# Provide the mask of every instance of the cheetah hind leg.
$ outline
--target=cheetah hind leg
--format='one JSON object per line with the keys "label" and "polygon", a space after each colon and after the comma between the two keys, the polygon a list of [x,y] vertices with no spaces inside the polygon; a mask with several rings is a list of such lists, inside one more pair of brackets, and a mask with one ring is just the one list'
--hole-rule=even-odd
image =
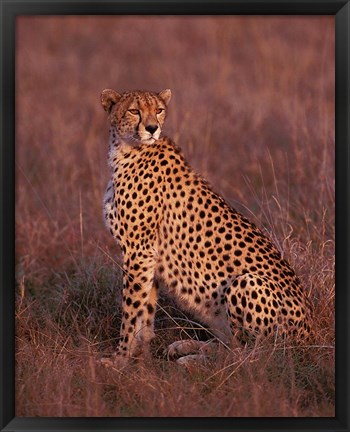
{"label": "cheetah hind leg", "polygon": [[283,335],[287,321],[291,316],[289,307],[285,305],[285,295],[278,283],[264,276],[260,276],[252,273],[246,273],[237,277],[231,285],[225,289],[226,303],[226,309],[232,332],[241,342],[247,343],[253,343],[267,337],[276,339],[277,335]]}

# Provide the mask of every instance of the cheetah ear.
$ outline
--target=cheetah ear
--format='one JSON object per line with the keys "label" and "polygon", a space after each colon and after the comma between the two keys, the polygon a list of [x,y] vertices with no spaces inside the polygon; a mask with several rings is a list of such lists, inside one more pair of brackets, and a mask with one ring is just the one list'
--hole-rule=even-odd
{"label": "cheetah ear", "polygon": [[121,95],[113,90],[111,89],[104,89],[101,94],[100,100],[103,107],[106,112],[110,113],[113,106],[114,105],[118,102],[121,97]]}
{"label": "cheetah ear", "polygon": [[171,97],[171,91],[169,88],[158,93],[158,95],[164,102],[166,106],[169,104]]}

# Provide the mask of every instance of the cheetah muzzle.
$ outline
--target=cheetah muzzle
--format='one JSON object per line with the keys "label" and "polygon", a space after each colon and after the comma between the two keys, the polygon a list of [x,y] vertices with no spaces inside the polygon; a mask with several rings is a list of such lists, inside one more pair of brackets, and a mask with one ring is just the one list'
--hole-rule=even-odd
{"label": "cheetah muzzle", "polygon": [[[122,319],[119,342],[113,359],[103,360],[110,365],[124,365],[147,345],[154,336],[153,330],[158,290],[157,280],[161,280],[183,308],[190,310],[221,340],[227,343],[234,334],[237,338],[254,337],[276,338],[293,336],[297,340],[307,340],[310,332],[310,316],[308,300],[294,271],[268,237],[246,218],[234,209],[197,174],[186,161],[180,150],[169,138],[160,136],[171,95],[170,89],[159,93],[136,91],[121,94],[109,89],[102,91],[101,102],[110,119],[109,162],[112,173],[104,199],[104,214],[106,225],[123,250],[123,268]],[[170,351],[179,354],[188,354],[194,350],[196,342],[170,345]]]}

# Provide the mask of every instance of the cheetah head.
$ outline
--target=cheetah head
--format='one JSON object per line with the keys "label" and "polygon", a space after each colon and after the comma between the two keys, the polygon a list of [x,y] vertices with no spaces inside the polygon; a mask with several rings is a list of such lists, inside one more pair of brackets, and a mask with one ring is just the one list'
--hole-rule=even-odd
{"label": "cheetah head", "polygon": [[127,143],[136,145],[140,143],[152,144],[160,137],[162,126],[165,120],[166,116],[167,107],[171,97],[171,91],[167,89],[157,93],[142,91],[138,91],[126,92],[121,94],[111,89],[104,89],[101,95],[101,103],[104,109],[109,115],[111,124],[116,129],[119,139]]}

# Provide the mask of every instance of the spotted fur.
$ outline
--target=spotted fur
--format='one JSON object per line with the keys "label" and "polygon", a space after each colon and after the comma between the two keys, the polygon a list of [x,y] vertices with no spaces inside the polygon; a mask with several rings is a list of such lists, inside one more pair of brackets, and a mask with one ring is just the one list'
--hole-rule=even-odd
{"label": "spotted fur", "polygon": [[[303,340],[308,338],[310,331],[308,301],[303,291],[300,281],[291,267],[268,237],[250,221],[234,209],[199,176],[186,161],[180,149],[168,138],[160,135],[170,97],[170,89],[158,94],[138,91],[119,94],[111,90],[105,90],[102,94],[102,104],[109,113],[111,119],[109,158],[112,174],[105,197],[104,208],[106,223],[111,233],[121,246],[124,259],[123,311],[119,345],[115,354],[119,358],[126,358],[137,355],[139,348],[148,343],[154,335],[153,327],[157,298],[157,280],[162,280],[170,292],[184,308],[188,308],[220,338],[225,341],[233,334],[240,338],[290,336]],[[146,134],[149,124],[154,128]]]}

